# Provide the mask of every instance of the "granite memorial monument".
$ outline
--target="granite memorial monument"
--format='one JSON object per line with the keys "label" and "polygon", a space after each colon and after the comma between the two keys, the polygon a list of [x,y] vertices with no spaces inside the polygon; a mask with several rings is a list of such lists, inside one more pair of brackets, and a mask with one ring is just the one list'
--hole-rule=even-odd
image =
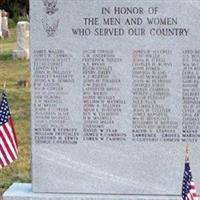
{"label": "granite memorial monument", "polygon": [[18,199],[109,199],[159,199],[178,200],[180,197],[183,177],[185,148],[186,144],[190,143],[190,160],[193,174],[196,185],[200,187],[200,128],[200,103],[199,81],[200,77],[200,36],[199,32],[200,22],[200,1],[174,1],[160,0],[156,1],[116,0],[30,0],[31,29],[31,64],[32,86],[32,185],[13,185],[4,195],[4,200]]}

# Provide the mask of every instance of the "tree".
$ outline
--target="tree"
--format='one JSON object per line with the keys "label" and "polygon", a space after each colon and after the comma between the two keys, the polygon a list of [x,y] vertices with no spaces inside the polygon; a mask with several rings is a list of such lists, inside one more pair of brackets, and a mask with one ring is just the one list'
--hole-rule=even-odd
{"label": "tree", "polygon": [[7,11],[8,12],[9,12],[11,19],[12,17],[15,21],[16,23],[18,20],[19,16],[26,16],[28,14],[29,10],[29,0],[0,0],[0,9],[3,9]]}

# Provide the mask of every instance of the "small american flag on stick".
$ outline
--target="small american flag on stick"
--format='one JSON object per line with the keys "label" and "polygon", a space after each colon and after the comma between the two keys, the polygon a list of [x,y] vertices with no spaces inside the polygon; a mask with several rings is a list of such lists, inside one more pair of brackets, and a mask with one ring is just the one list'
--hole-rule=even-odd
{"label": "small american flag on stick", "polygon": [[6,167],[7,166],[11,163],[18,158],[18,149],[16,136],[14,128],[13,123],[9,109],[7,98],[5,93],[2,94],[2,99],[0,103],[0,168]]}
{"label": "small american flag on stick", "polygon": [[185,166],[183,179],[182,190],[182,200],[198,200],[196,189],[195,183],[193,182],[192,175],[189,163],[189,149],[188,144],[186,148],[186,153]]}

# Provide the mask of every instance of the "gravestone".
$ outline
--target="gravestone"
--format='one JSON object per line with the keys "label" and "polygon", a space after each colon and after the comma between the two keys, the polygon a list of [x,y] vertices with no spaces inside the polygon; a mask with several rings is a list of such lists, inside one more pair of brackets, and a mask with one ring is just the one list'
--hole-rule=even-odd
{"label": "gravestone", "polygon": [[0,39],[4,38],[3,37],[2,30],[2,24],[1,26],[2,22],[2,11],[0,9]]}
{"label": "gravestone", "polygon": [[8,26],[8,13],[7,12],[3,10],[2,13],[2,33],[4,38],[9,38],[10,36],[10,32]]}
{"label": "gravestone", "polygon": [[23,21],[21,21],[17,23],[17,49],[13,51],[13,59],[29,59],[29,35],[30,27],[29,22]]}
{"label": "gravestone", "polygon": [[200,187],[200,162],[199,105],[200,95],[199,91],[200,57],[199,36],[200,18],[199,12],[200,2],[196,1],[179,1],[155,0],[150,1],[98,0],[50,0],[30,0],[31,30],[31,62],[32,88],[32,185],[14,184],[4,195],[4,200],[37,199],[121,199],[128,200],[143,199],[176,200],[180,199],[184,166],[185,148],[186,144],[190,143],[190,162],[195,183]]}

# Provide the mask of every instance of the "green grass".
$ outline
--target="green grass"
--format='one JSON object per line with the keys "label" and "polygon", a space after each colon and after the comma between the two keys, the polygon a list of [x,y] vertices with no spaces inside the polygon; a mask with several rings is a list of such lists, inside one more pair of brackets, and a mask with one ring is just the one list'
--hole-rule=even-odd
{"label": "green grass", "polygon": [[[12,49],[13,51],[16,47],[16,29],[12,29],[10,30],[11,36],[11,37],[7,39],[1,40],[0,41],[0,55],[5,54],[12,54]],[[0,59],[1,61],[1,57]]]}
{"label": "green grass", "polygon": [[11,56],[12,54],[12,50],[16,48],[16,40],[15,29],[11,30],[12,36],[10,39],[0,40],[0,91],[2,91],[4,80],[7,84],[6,88],[9,105],[14,122],[18,140],[19,146],[19,159],[13,163],[9,166],[0,170],[0,199],[3,192],[14,182],[30,182],[30,87],[25,88],[16,84],[20,80],[30,80],[30,74],[28,65],[28,61],[21,61],[19,60],[13,61]]}

